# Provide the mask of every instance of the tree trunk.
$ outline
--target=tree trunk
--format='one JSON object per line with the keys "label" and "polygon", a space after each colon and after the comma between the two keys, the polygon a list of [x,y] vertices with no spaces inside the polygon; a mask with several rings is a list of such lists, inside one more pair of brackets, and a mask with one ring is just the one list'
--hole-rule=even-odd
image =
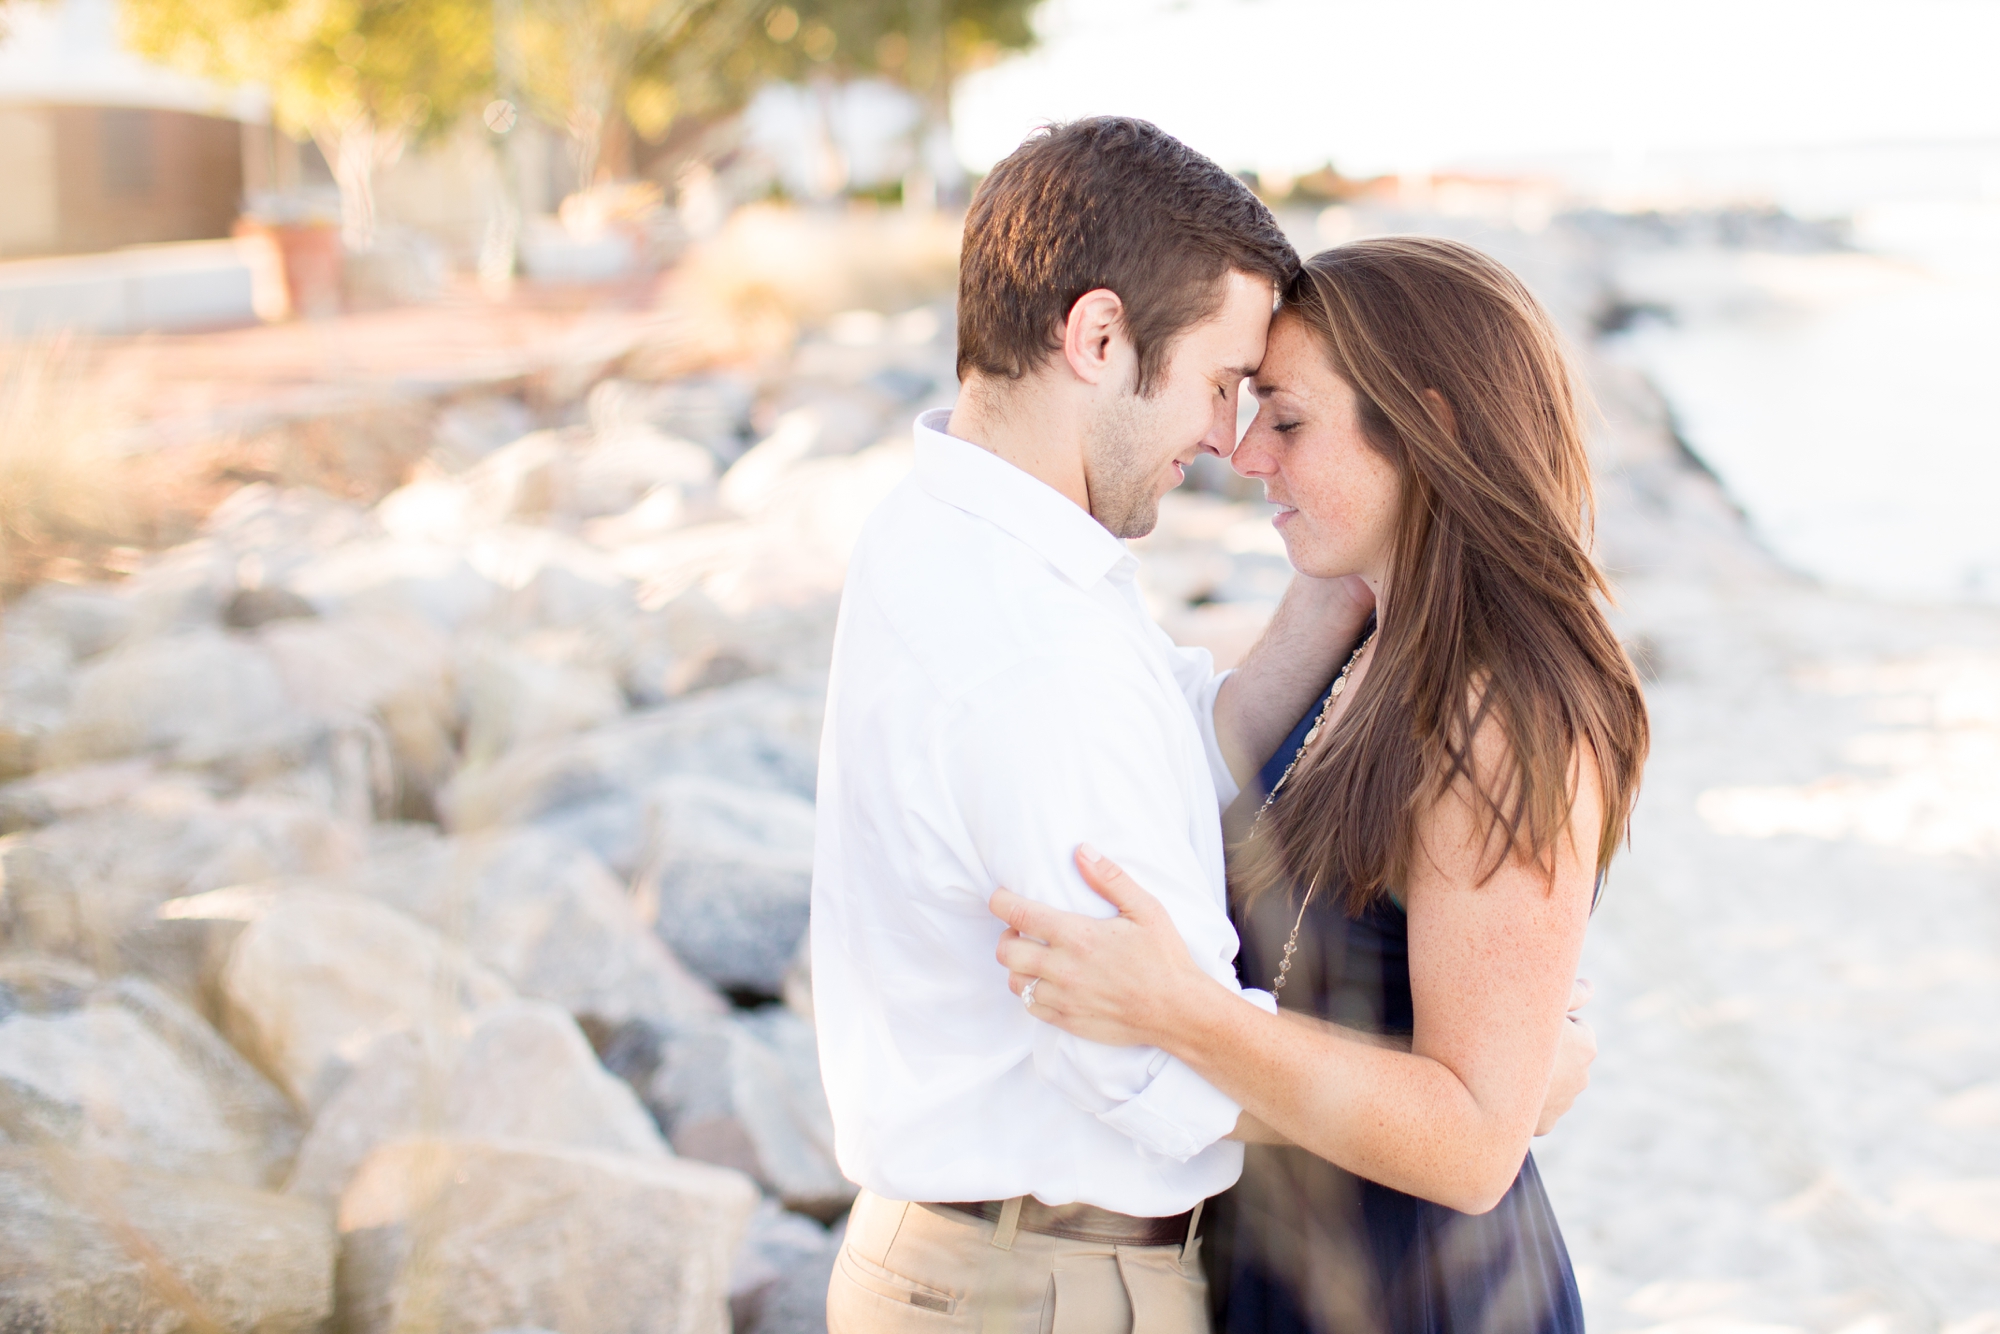
{"label": "tree trunk", "polygon": [[400,130],[384,131],[370,117],[363,115],[344,122],[314,127],[313,137],[328,162],[338,186],[341,200],[343,244],[351,251],[364,252],[373,249],[378,231],[373,177],[377,169],[399,158],[405,137]]}
{"label": "tree trunk", "polygon": [[570,152],[576,175],[575,192],[588,191],[594,184],[602,148],[606,117],[598,106],[585,104],[571,110],[567,125],[570,137]]}

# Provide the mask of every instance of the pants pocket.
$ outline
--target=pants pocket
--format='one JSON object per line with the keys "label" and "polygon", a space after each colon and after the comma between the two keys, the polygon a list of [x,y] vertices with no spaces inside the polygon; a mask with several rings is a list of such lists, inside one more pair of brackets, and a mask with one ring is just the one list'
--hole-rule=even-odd
{"label": "pants pocket", "polygon": [[1120,1248],[1118,1252],[1118,1266],[1132,1313],[1132,1328],[1136,1331],[1159,1331],[1163,1334],[1206,1334],[1210,1327],[1207,1306],[1207,1282],[1199,1262],[1198,1249],[1191,1253],[1184,1264],[1179,1248]]}
{"label": "pants pocket", "polygon": [[841,1273],[856,1286],[889,1300],[920,1310],[946,1315],[956,1314],[960,1301],[949,1294],[905,1278],[843,1246],[837,1254],[836,1264]]}

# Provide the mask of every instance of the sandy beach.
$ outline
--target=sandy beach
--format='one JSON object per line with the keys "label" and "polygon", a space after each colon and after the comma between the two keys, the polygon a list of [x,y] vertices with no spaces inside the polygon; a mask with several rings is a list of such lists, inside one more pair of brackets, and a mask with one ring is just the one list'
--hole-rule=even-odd
{"label": "sandy beach", "polygon": [[1649,385],[1596,356],[1591,373],[1607,421],[1599,452],[1602,555],[1619,588],[1618,626],[1646,670],[1655,741],[1628,853],[1615,865],[1585,953],[1602,1053],[1589,1096],[1538,1152],[1581,1273],[1591,1325],[1600,1330],[1946,1330],[1968,1334],[2000,1328],[2000,611],[1833,593],[1778,565],[1728,498],[1666,438]]}

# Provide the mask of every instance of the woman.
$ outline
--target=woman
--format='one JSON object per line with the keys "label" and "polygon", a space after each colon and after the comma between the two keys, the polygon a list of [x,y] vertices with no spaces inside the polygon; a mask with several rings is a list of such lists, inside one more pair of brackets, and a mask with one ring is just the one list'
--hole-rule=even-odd
{"label": "woman", "polygon": [[1426,237],[1356,241],[1315,256],[1288,289],[1255,382],[1261,409],[1234,457],[1239,471],[1263,479],[1292,563],[1307,575],[1359,577],[1373,593],[1378,614],[1341,674],[1232,813],[1231,889],[1244,983],[1277,992],[1281,1013],[1272,1017],[1200,974],[1157,903],[1111,863],[1079,849],[1078,866],[1121,914],[1109,921],[1058,913],[1001,891],[993,908],[1011,924],[998,953],[1036,1016],[1090,1040],[1156,1046],[1181,1058],[1244,1107],[1245,1173],[1205,1230],[1220,1327],[1229,1334],[1379,1330],[1402,1334],[1565,1334],[1582,1329],[1574,1275],[1528,1147],[1547,1088],[1596,886],[1626,828],[1649,736],[1638,680],[1596,601],[1606,585],[1588,555],[1589,475],[1576,394],[1552,323],[1514,275],[1475,249]]}

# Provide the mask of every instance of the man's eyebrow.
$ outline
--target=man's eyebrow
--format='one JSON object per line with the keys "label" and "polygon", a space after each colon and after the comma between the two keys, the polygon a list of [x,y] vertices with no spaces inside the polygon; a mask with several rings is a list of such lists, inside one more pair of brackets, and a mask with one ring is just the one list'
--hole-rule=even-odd
{"label": "man's eyebrow", "polygon": [[1232,367],[1224,369],[1224,374],[1239,379],[1245,379],[1254,378],[1257,372],[1257,367]]}

